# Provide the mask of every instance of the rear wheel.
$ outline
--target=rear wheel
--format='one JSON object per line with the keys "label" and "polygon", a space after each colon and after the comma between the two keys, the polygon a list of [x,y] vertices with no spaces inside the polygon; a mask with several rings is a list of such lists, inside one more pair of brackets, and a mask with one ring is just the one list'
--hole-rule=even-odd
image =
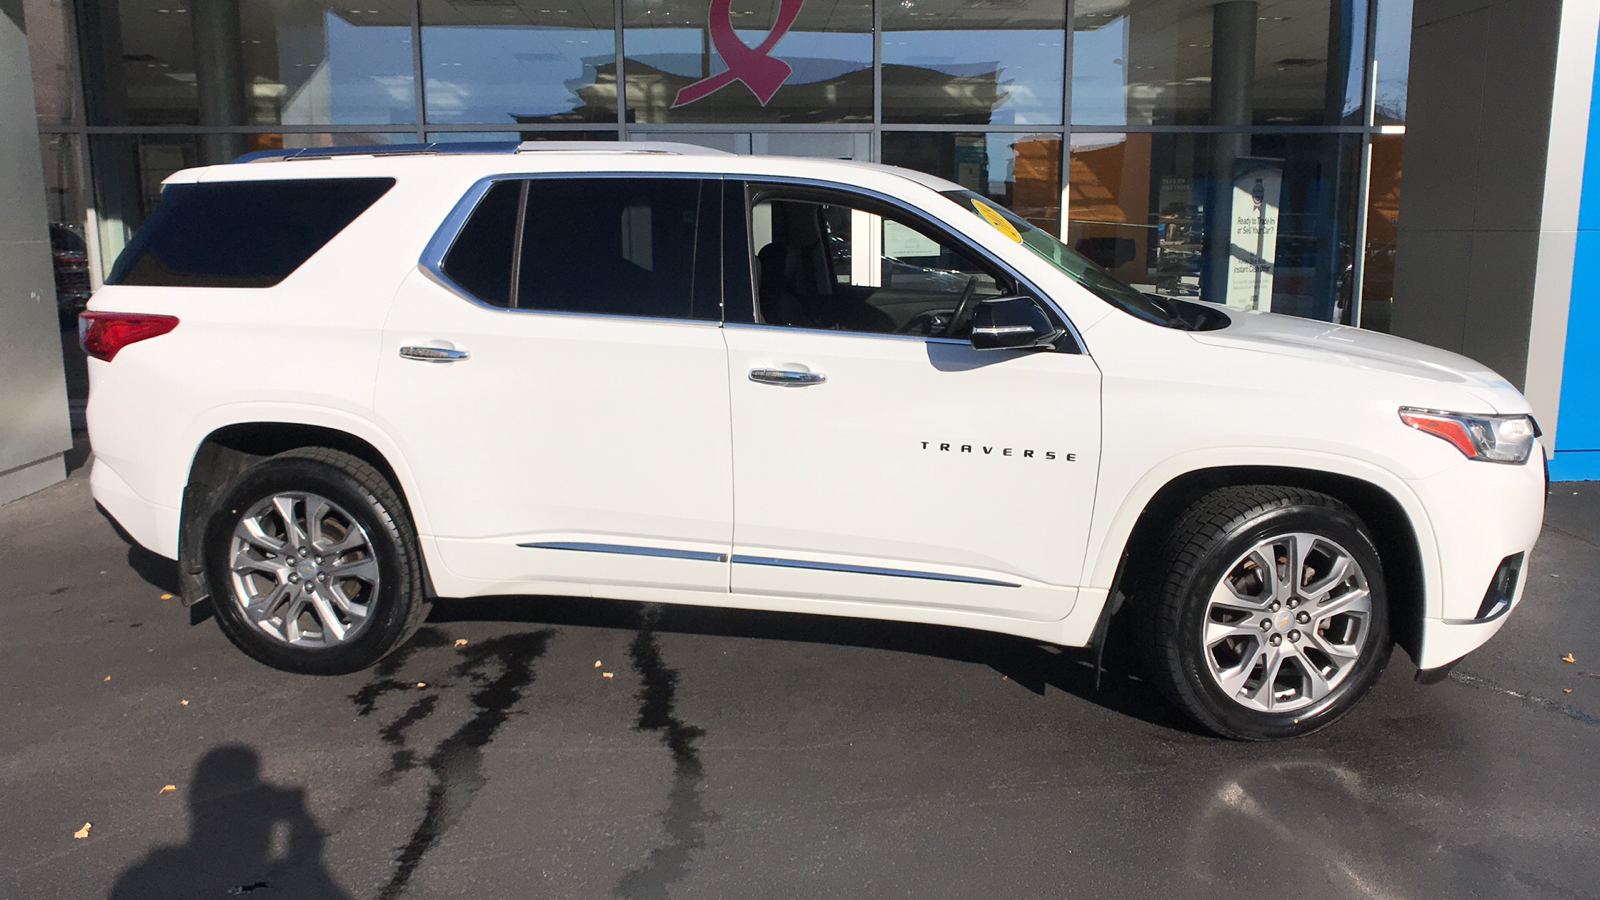
{"label": "rear wheel", "polygon": [[255,659],[282,670],[314,674],[342,674],[368,667],[408,639],[424,619],[429,605],[422,586],[420,557],[407,511],[395,490],[374,467],[354,456],[325,448],[304,448],[273,456],[245,472],[229,490],[207,525],[205,553],[208,578],[218,624],[231,641]]}
{"label": "rear wheel", "polygon": [[1155,686],[1206,728],[1222,736],[1246,740],[1272,740],[1300,736],[1327,726],[1350,711],[1381,674],[1391,652],[1386,593],[1380,559],[1365,526],[1349,507],[1324,494],[1287,487],[1249,486],[1220,489],[1202,498],[1181,516],[1163,549],[1163,573],[1149,602],[1145,631],[1148,672]]}

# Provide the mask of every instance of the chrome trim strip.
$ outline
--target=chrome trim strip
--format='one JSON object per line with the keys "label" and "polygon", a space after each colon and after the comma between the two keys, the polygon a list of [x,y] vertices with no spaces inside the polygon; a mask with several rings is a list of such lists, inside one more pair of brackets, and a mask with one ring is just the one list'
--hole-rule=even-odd
{"label": "chrome trim strip", "polygon": [[906,340],[927,343],[946,344],[970,346],[970,341],[964,340],[929,336],[888,333],[862,332],[774,325],[759,323],[726,322],[723,327],[729,329],[753,329],[841,337]]}
{"label": "chrome trim strip", "polygon": [[589,552],[717,562],[728,562],[729,555],[702,551],[691,551],[660,548],[581,542],[531,542],[516,545],[523,548]]}
{"label": "chrome trim strip", "polygon": [[828,563],[809,561],[735,555],[730,560],[735,564],[830,571],[851,574],[864,574],[1015,588],[1022,586],[1014,583],[973,577],[887,568]]}

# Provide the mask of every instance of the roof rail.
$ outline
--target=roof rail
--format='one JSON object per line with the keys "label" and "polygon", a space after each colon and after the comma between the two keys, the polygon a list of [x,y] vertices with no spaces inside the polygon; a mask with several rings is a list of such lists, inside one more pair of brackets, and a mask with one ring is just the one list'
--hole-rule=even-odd
{"label": "roof rail", "polygon": [[355,156],[459,155],[470,154],[511,154],[519,151],[518,141],[455,141],[403,144],[393,144],[362,146],[293,148],[253,152],[234,159],[232,164]]}
{"label": "roof rail", "polygon": [[360,156],[382,157],[428,155],[512,154],[527,152],[548,153],[554,152],[683,155],[733,155],[724,151],[685,143],[650,141],[613,142],[599,141],[437,141],[425,143],[374,145],[369,146],[292,148],[253,152],[231,160],[234,164]]}

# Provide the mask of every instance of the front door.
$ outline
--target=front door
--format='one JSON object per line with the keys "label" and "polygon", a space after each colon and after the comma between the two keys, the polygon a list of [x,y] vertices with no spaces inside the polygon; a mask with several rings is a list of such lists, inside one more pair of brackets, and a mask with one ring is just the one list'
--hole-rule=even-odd
{"label": "front door", "polygon": [[485,592],[540,591],[551,583],[576,585],[599,582],[725,592],[731,534],[731,458],[726,366],[717,275],[720,181],[695,177],[565,177],[501,181],[475,189],[471,216],[447,249],[441,246],[403,283],[384,333],[375,408],[414,472],[442,560],[454,575],[482,581]]}
{"label": "front door", "polygon": [[752,263],[728,275],[728,284],[754,283],[753,322],[727,324],[735,486],[732,586],[735,592],[946,608],[1046,621],[1065,617],[1075,600],[1087,539],[1100,447],[1099,372],[1090,357],[1073,349],[977,352],[965,339],[970,304],[1023,288],[1004,268],[945,232],[847,193],[756,186],[749,189]]}

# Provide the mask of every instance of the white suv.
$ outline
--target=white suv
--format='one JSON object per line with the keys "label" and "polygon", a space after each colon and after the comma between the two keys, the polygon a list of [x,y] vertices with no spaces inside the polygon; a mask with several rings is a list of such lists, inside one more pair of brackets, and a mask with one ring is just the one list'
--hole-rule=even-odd
{"label": "white suv", "polygon": [[338,674],[370,665],[408,639],[437,595],[558,594],[894,619],[1002,632],[1099,652],[1114,614],[1136,632],[1153,684],[1207,728],[1235,739],[1304,735],[1343,716],[1373,684],[1398,641],[1430,679],[1492,636],[1518,601],[1541,522],[1545,484],[1528,403],[1506,380],[1464,357],[1362,330],[1140,294],[985,197],[911,170],[833,161],[740,157],[666,144],[530,144],[272,153],[178,173],[82,319],[92,373],[93,495],[139,544],[179,562],[186,601],[210,597],[223,632],[253,658],[290,671]]}

